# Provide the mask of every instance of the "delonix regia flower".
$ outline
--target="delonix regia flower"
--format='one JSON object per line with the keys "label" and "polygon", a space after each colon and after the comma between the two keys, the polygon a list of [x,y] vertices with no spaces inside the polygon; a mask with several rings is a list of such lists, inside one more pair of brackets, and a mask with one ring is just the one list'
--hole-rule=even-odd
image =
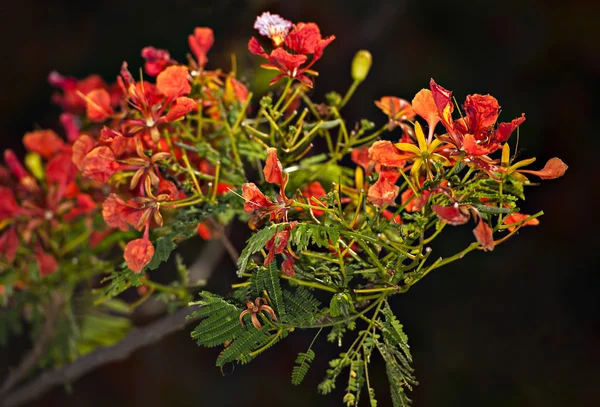
{"label": "delonix regia flower", "polygon": [[[130,61],[136,79],[126,63],[116,67],[114,84],[93,74],[81,80],[52,72],[48,81],[60,90],[51,99],[62,108],[60,132],[39,129],[23,136],[26,154],[22,159],[7,149],[0,170],[0,301],[26,320],[36,342],[53,315],[81,315],[83,330],[89,316],[94,322],[94,345],[78,345],[82,337],[78,319],[68,318],[60,335],[53,336],[44,364],[65,365],[81,354],[64,355],[55,349],[88,349],[99,344],[114,345],[130,325],[125,315],[115,316],[120,310],[137,308],[153,297],[174,309],[196,304],[189,321],[201,319],[191,335],[201,346],[222,347],[216,364],[247,363],[298,330],[314,330],[315,336],[309,347],[297,355],[291,383],[300,385],[316,355],[312,349],[322,330],[341,349],[331,358],[318,392],[328,394],[345,378],[343,404],[356,405],[364,392],[375,405],[370,362],[379,355],[385,364],[394,406],[409,405],[408,393],[416,383],[408,339],[389,302],[389,297],[406,292],[427,275],[475,251],[492,251],[526,226],[537,226],[542,212],[524,214],[518,206],[535,177],[545,181],[563,176],[568,166],[558,158],[550,158],[541,170],[529,169],[536,158],[515,159],[509,144],[517,127],[526,138],[525,115],[501,122],[499,102],[491,95],[471,93],[459,108],[448,90],[432,81],[408,99],[386,93],[356,104],[356,109],[375,104],[379,108],[378,125],[366,119],[355,122],[344,117],[344,108],[368,74],[374,60],[367,50],[359,50],[347,72],[349,88],[343,95],[330,91],[322,101],[309,90],[317,73],[313,67],[336,36],[322,37],[318,24],[291,21],[265,11],[253,24],[261,37],[249,39],[248,50],[266,60],[262,68],[278,71],[265,95],[256,95],[240,77],[233,57],[232,67],[215,67],[208,57],[216,38],[211,28],[197,26],[187,38],[190,55],[173,55],[166,49],[144,47],[139,61]],[[204,244],[194,236],[221,242],[235,264],[240,282],[232,285],[232,295],[223,296],[200,290],[202,284],[175,252],[179,243],[186,240],[191,247]],[[470,225],[472,233],[464,249],[441,258],[431,242],[445,239],[444,227]],[[153,271],[163,265],[176,268],[171,281],[156,282]],[[239,249],[228,237],[232,231],[246,241]],[[104,321],[112,328],[105,333],[95,322]],[[116,297],[135,286],[130,296]],[[262,404],[272,404],[267,393]]]}

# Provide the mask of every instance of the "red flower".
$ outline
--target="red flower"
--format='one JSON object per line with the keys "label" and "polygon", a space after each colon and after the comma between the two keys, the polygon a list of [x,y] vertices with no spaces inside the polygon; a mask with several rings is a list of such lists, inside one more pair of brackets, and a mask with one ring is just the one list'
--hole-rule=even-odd
{"label": "red flower", "polygon": [[59,152],[65,147],[65,144],[61,138],[52,130],[40,130],[37,131],[26,133],[23,139],[23,142],[27,150],[38,153],[43,157],[49,159]]}
{"label": "red flower", "polygon": [[141,208],[132,201],[126,202],[116,194],[112,193],[107,197],[102,206],[102,213],[104,220],[109,226],[118,228],[124,231],[128,230],[128,224],[138,229],[142,215]]}
{"label": "red flower", "polygon": [[133,240],[127,243],[124,253],[124,257],[128,267],[134,272],[139,274],[148,263],[152,260],[154,253],[154,248],[152,244],[146,236],[145,237]]}
{"label": "red flower", "polygon": [[48,80],[51,85],[62,89],[63,93],[62,95],[58,93],[54,94],[52,98],[54,103],[58,104],[66,111],[74,113],[82,113],[86,107],[86,102],[82,95],[86,95],[96,89],[107,89],[106,83],[97,75],[91,75],[82,80],[78,80],[72,77],[65,77],[54,71],[49,74]]}
{"label": "red flower", "polygon": [[82,175],[105,184],[112,176],[116,172],[120,169],[120,165],[117,163],[114,152],[108,147],[104,146],[100,146],[95,148],[88,153],[82,163]]}
{"label": "red flower", "polygon": [[249,213],[256,212],[259,218],[269,215],[270,221],[281,222],[287,221],[287,214],[288,208],[283,200],[276,203],[271,202],[258,188],[254,183],[246,183],[242,185],[242,195],[245,200],[244,207],[244,212]]}
{"label": "red flower", "polygon": [[442,139],[453,144],[457,150],[463,150],[469,155],[467,159],[486,170],[501,170],[498,166],[489,167],[491,161],[484,156],[494,152],[500,148],[502,143],[506,142],[512,133],[525,119],[524,115],[508,123],[500,123],[495,130],[494,126],[497,120],[500,108],[496,99],[489,95],[468,95],[464,104],[465,117],[457,120],[452,120],[453,105],[452,92],[445,89],[431,79],[430,84],[431,91],[442,123],[448,132],[448,139]]}
{"label": "red flower", "polygon": [[0,235],[0,258],[5,258],[8,264],[12,264],[16,256],[17,251],[19,246],[19,238],[15,227],[11,226]]}
{"label": "red flower", "polygon": [[368,191],[368,201],[379,208],[383,207],[387,205],[394,205],[399,192],[399,187],[391,183],[384,177],[380,176],[375,184],[370,187]]}
{"label": "red flower", "polygon": [[370,146],[364,146],[359,148],[354,149],[351,154],[351,158],[354,163],[362,167],[365,171],[366,175],[369,175],[372,171],[371,161],[369,152]]}
{"label": "red flower", "polygon": [[175,65],[177,62],[171,58],[169,52],[163,49],[158,49],[150,46],[142,49],[141,56],[146,60],[145,65],[145,70],[148,75],[152,76],[156,76],[160,73],[167,67],[171,65]]}
{"label": "red flower", "polygon": [[84,134],[76,140],[73,145],[72,160],[73,162],[79,170],[82,170],[84,160],[87,155],[97,144],[93,138],[88,135]]}
{"label": "red flower", "polygon": [[[297,23],[285,38],[283,43],[287,50],[279,46],[281,42],[281,34],[283,31],[279,30],[277,34],[272,37],[277,47],[268,55],[255,37],[252,37],[249,42],[248,47],[251,52],[268,60],[269,64],[262,65],[264,68],[277,70],[282,73],[278,75],[271,81],[272,85],[285,76],[292,78],[297,79],[306,85],[312,88],[312,81],[305,73],[317,74],[310,69],[315,62],[322,57],[324,48],[335,39],[335,36],[330,36],[324,39],[321,36],[320,31],[317,25],[313,23]],[[263,25],[258,24],[259,32],[263,35],[269,31],[268,24]],[[308,55],[312,56],[308,62]]]}
{"label": "red flower", "polygon": [[196,58],[200,67],[203,68],[208,61],[207,54],[214,42],[214,37],[213,30],[209,28],[203,27],[198,27],[194,29],[194,34],[188,36],[188,42],[189,46]]}

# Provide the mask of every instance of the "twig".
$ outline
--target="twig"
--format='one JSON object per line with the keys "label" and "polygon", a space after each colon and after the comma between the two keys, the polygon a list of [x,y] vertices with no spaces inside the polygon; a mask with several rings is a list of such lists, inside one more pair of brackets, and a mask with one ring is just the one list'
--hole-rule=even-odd
{"label": "twig", "polygon": [[63,306],[65,301],[64,297],[56,291],[51,297],[49,306],[44,311],[45,322],[41,332],[38,338],[31,349],[23,358],[17,367],[13,370],[11,370],[7,378],[0,389],[0,395],[5,394],[16,385],[26,378],[29,373],[34,369],[37,363],[43,355],[49,342],[53,337],[56,326],[57,319],[60,310]]}
{"label": "twig", "polygon": [[188,323],[192,322],[194,318],[185,318],[195,310],[191,307],[185,307],[175,312],[131,333],[123,340],[112,347],[102,348],[80,358],[71,364],[45,372],[33,380],[23,385],[0,399],[0,406],[5,407],[17,406],[26,402],[36,399],[57,385],[65,385],[73,382],[80,377],[105,364],[125,359],[136,350],[159,341],[169,335],[184,328]]}

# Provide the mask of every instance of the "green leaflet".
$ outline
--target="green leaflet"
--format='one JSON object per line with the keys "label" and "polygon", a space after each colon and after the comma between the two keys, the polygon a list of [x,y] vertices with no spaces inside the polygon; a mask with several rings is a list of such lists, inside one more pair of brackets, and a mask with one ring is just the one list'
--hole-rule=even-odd
{"label": "green leaflet", "polygon": [[274,224],[265,227],[250,237],[246,242],[246,246],[241,253],[237,263],[238,269],[237,273],[239,278],[244,273],[251,255],[260,251],[273,236],[278,231],[278,227],[282,227],[286,224]]}
{"label": "green leaflet", "polygon": [[293,368],[291,381],[293,385],[300,385],[304,379],[310,367],[310,364],[314,361],[315,355],[314,351],[309,348],[307,352],[300,352],[296,360],[297,365]]}
{"label": "green leaflet", "polygon": [[203,318],[190,335],[197,341],[198,345],[212,347],[220,345],[239,336],[245,332],[238,320],[242,310],[234,305],[229,303],[219,296],[204,291],[200,293],[201,300],[189,305],[200,305],[201,307],[190,315],[189,318]]}

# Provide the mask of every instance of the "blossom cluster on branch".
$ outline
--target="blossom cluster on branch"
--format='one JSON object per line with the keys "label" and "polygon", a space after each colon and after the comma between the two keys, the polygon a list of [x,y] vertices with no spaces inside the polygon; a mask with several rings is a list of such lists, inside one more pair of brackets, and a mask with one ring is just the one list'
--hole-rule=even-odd
{"label": "blossom cluster on branch", "polygon": [[[145,69],[133,73],[124,61],[113,85],[94,75],[81,80],[52,72],[48,81],[58,89],[52,100],[62,107],[60,130],[37,130],[23,136],[26,155],[21,161],[11,150],[4,151],[4,165],[0,167],[0,297],[4,302],[0,324],[8,325],[11,313],[33,325],[43,324],[43,308],[54,291],[68,298],[81,291],[95,316],[114,323],[114,309],[132,309],[155,296],[175,307],[184,307],[198,294],[200,306],[193,314],[202,319],[192,335],[201,346],[223,346],[216,364],[246,363],[298,329],[330,330],[326,338],[345,350],[332,359],[319,391],[326,394],[333,390],[343,369],[350,371],[343,403],[355,406],[363,388],[373,404],[377,385],[369,381],[370,354],[379,353],[385,361],[394,405],[409,405],[405,390],[415,384],[406,337],[389,304],[389,296],[405,292],[427,274],[476,250],[491,251],[526,225],[537,225],[541,212],[531,215],[521,213],[518,207],[532,176],[544,180],[561,177],[568,167],[558,158],[552,158],[539,170],[528,169],[534,158],[517,161],[509,146],[526,115],[507,121],[500,120],[500,105],[492,95],[470,94],[459,107],[451,92],[432,80],[410,100],[387,95],[374,102],[386,118],[379,127],[367,120],[350,124],[340,113],[371,69],[371,54],[360,50],[352,62],[350,87],[344,95],[331,91],[324,102],[315,102],[310,95],[319,73],[315,69],[336,36],[323,37],[316,23],[294,23],[267,11],[258,17],[254,25],[260,36],[250,38],[248,50],[263,60],[263,68],[276,72],[270,81],[273,90],[257,99],[233,66],[231,70],[211,69],[208,56],[214,41],[212,29],[198,26],[188,38],[190,53],[182,64],[166,50],[147,47],[141,51]],[[251,234],[237,261],[239,282],[227,298],[199,290],[178,256],[177,278],[167,285],[152,281],[152,271],[168,260],[180,241],[194,237],[227,239],[226,228],[236,218],[247,224]],[[50,348],[67,350],[55,353],[41,365],[65,363],[94,348],[82,332],[93,325],[64,317]],[[456,255],[434,258],[434,247],[446,225],[456,226],[474,222],[470,243]],[[297,358],[291,381],[299,385],[315,356],[311,346]],[[122,338],[107,321],[105,342],[97,341],[98,347]],[[134,286],[140,299],[127,305],[118,295]],[[79,305],[67,300],[65,305],[71,313]],[[342,165],[346,156],[356,165]],[[252,324],[243,323],[249,313]]]}

